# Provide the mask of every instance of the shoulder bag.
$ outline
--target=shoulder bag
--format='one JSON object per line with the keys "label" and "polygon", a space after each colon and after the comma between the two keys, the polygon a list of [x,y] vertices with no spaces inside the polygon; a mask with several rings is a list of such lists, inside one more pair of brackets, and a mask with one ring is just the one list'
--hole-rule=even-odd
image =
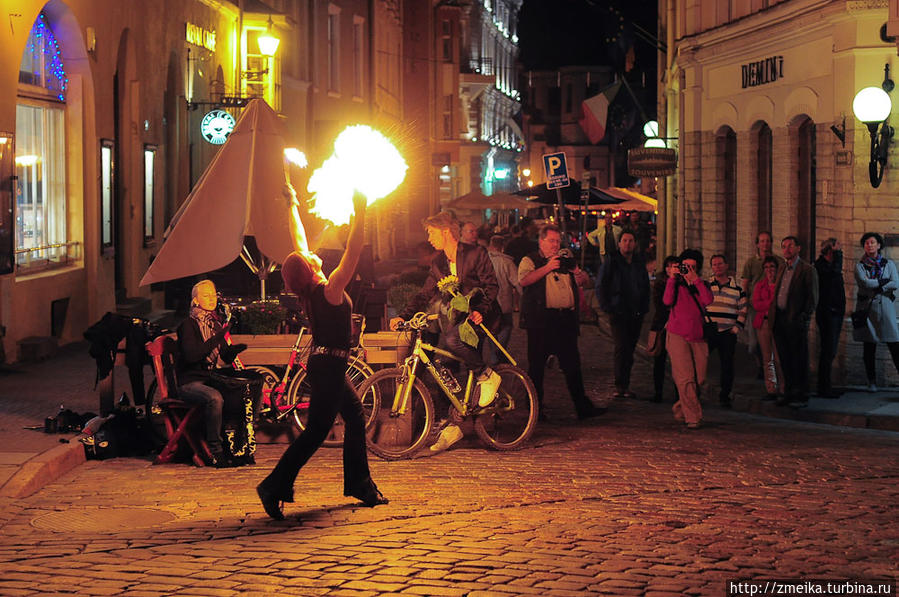
{"label": "shoulder bag", "polygon": [[687,287],[687,290],[699,309],[703,320],[703,339],[708,343],[713,342],[717,336],[718,330],[717,324],[713,322],[705,310],[699,302],[695,294]]}

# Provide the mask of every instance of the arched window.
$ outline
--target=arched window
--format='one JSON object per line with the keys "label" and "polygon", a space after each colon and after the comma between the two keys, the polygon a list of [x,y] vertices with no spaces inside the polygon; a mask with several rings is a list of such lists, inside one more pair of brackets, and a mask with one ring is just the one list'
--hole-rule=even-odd
{"label": "arched window", "polygon": [[16,223],[15,241],[17,266],[21,268],[48,265],[66,258],[67,224],[65,164],[65,98],[67,78],[62,61],[60,48],[46,17],[42,12],[31,29],[20,66],[18,95],[16,109],[16,173],[17,177],[15,215]]}

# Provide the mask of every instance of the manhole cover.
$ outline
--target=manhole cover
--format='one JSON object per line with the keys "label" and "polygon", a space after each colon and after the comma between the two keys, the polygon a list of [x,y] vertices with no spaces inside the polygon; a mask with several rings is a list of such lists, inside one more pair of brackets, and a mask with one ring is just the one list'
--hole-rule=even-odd
{"label": "manhole cover", "polygon": [[168,522],[176,517],[173,513],[159,510],[140,508],[92,508],[90,509],[73,509],[46,514],[34,518],[31,522],[32,526],[39,529],[60,532],[81,532],[108,533],[140,528],[151,527]]}

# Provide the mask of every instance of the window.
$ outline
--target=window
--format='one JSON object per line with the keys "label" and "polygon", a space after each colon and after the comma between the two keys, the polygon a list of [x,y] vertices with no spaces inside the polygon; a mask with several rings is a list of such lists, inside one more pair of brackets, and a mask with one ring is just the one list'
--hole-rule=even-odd
{"label": "window", "polygon": [[16,107],[16,129],[17,139],[15,157],[15,250],[17,267],[22,268],[53,265],[67,261],[67,224],[65,144],[65,95],[67,78],[61,60],[59,46],[45,16],[42,12],[33,26],[21,60],[19,75],[19,94]]}
{"label": "window", "polygon": [[144,237],[145,245],[154,239],[155,187],[155,167],[157,147],[150,145],[144,145]]}
{"label": "window", "polygon": [[453,130],[453,120],[452,116],[455,99],[454,95],[444,95],[443,118],[443,139],[451,139],[454,137]]}
{"label": "window", "polygon": [[339,34],[339,8],[329,4],[329,11],[327,25],[328,59],[328,91],[336,93],[340,91]]}
{"label": "window", "polygon": [[104,138],[101,142],[101,179],[100,183],[101,213],[100,232],[102,249],[113,247],[114,239],[113,211],[114,207],[114,142]]}
{"label": "window", "polygon": [[449,20],[443,20],[441,23],[441,56],[443,61],[451,62],[453,59],[453,23]]}
{"label": "window", "polygon": [[361,98],[363,94],[364,53],[364,23],[362,19],[358,17],[354,17],[353,30],[353,65],[354,69],[353,86],[353,93],[354,97]]}

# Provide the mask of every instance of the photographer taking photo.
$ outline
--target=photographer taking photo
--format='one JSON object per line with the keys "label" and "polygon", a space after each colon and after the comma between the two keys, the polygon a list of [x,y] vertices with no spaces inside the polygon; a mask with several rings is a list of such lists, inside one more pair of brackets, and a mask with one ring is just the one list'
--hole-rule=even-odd
{"label": "photographer taking photo", "polygon": [[608,314],[614,345],[614,366],[615,398],[636,398],[635,394],[629,390],[631,371],[634,360],[633,356],[640,333],[644,316],[649,310],[650,288],[648,273],[642,255],[637,252],[636,234],[626,229],[619,238],[618,252],[602,264],[597,285],[597,292],[601,310]]}
{"label": "photographer taking photo", "polygon": [[545,224],[539,231],[538,250],[524,257],[521,261],[518,272],[522,292],[520,326],[528,332],[528,373],[534,384],[539,399],[539,417],[546,421],[543,402],[544,393],[543,388],[544,372],[547,357],[553,353],[557,356],[579,419],[585,419],[602,413],[604,409],[597,409],[586,396],[583,381],[580,356],[578,347],[580,295],[578,288],[589,279],[586,273],[578,268],[569,249],[561,249],[561,230],[553,224]]}

